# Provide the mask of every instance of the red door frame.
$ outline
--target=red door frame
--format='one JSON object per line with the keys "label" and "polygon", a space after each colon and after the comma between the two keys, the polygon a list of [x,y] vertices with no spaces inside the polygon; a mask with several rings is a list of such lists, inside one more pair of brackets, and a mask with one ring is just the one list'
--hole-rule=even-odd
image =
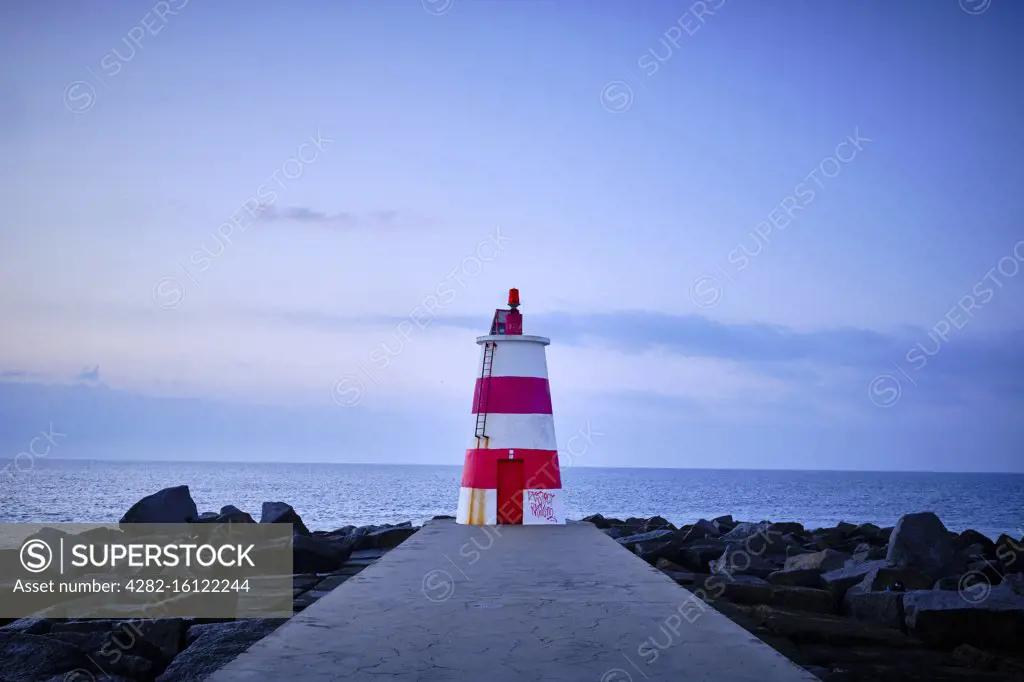
{"label": "red door frame", "polygon": [[507,460],[499,459],[497,463],[497,524],[523,524],[524,473],[524,461],[520,459],[511,459]]}

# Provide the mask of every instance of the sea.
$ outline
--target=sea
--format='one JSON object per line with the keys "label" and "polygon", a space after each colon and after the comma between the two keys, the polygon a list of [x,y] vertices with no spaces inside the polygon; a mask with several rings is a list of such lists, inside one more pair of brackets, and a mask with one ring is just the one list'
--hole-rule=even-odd
{"label": "sea", "polygon": [[[346,525],[366,525],[411,521],[417,525],[436,515],[455,515],[462,466],[351,464],[245,463],[61,460],[37,458],[30,462],[0,463],[0,522],[116,522],[135,501],[168,486],[188,485],[200,511],[216,511],[230,503],[258,518],[264,500],[290,503],[312,530],[331,530]],[[934,511],[952,531],[972,528],[994,539],[1004,532],[1017,539],[1024,535],[1024,474],[934,473],[627,468],[576,467],[562,469],[567,518],[576,519],[595,513],[621,518],[659,515],[678,525],[731,513],[736,520],[798,521],[810,528],[831,526],[841,521],[892,526],[905,512]]]}

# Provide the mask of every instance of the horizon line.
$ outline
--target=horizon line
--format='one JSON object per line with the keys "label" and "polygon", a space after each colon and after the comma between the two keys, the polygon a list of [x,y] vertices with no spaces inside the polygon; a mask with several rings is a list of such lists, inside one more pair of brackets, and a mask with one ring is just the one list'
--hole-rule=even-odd
{"label": "horizon line", "polygon": [[[761,472],[826,473],[876,473],[947,474],[1000,475],[1024,476],[1024,471],[969,471],[898,469],[883,470],[867,469],[809,469],[732,467],[720,468],[679,466],[675,467],[659,466],[573,465],[559,468],[564,471],[574,469],[596,469],[695,471],[738,471]],[[39,457],[48,461],[75,462],[85,461],[115,464],[119,463],[204,464],[263,464],[300,465],[326,465],[460,467],[464,464],[454,464],[411,462],[347,462],[331,461],[305,462],[265,460],[198,460],[142,459],[100,459],[85,457]]]}

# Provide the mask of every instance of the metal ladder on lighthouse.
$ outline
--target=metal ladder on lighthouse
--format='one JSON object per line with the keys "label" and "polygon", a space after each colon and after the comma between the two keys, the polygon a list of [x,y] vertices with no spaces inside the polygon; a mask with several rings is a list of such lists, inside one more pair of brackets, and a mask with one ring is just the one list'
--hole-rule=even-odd
{"label": "metal ladder on lighthouse", "polygon": [[489,446],[489,438],[486,434],[486,417],[487,395],[489,391],[489,381],[492,372],[493,358],[496,347],[495,342],[485,342],[481,372],[480,392],[477,399],[475,436],[477,440],[477,446],[480,447],[480,442],[483,438],[485,448]]}

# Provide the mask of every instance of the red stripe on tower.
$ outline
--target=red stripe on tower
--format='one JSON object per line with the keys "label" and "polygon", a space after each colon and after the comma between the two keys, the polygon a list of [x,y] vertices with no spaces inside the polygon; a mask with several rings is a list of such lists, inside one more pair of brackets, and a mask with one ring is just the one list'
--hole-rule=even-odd
{"label": "red stripe on tower", "polygon": [[[508,376],[493,377],[476,379],[473,401],[473,414],[481,412],[496,414],[552,414],[552,406],[548,378]],[[482,389],[484,393],[484,401],[480,400]]]}
{"label": "red stripe on tower", "polygon": [[467,449],[461,486],[468,488],[493,489],[497,487],[497,462],[513,458],[524,461],[524,489],[561,489],[561,482],[557,451],[549,450],[531,450],[514,448],[509,450],[479,448],[481,449]]}

